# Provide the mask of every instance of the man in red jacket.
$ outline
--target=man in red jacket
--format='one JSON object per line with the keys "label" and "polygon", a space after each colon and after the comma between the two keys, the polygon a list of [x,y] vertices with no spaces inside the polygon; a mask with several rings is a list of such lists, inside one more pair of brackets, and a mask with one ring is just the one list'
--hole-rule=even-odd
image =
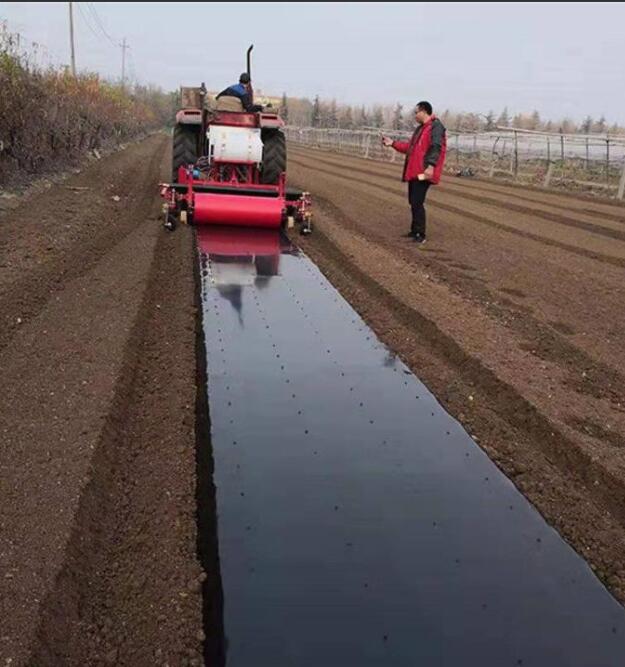
{"label": "man in red jacket", "polygon": [[446,151],[446,131],[439,119],[434,116],[431,104],[426,101],[422,101],[417,104],[415,111],[415,119],[419,124],[410,141],[394,141],[387,137],[383,137],[382,141],[385,146],[390,146],[399,152],[406,154],[402,180],[408,182],[408,196],[412,211],[412,220],[411,231],[405,236],[414,238],[415,242],[423,244],[426,238],[426,216],[424,204],[426,195],[430,185],[439,183],[442,172]]}

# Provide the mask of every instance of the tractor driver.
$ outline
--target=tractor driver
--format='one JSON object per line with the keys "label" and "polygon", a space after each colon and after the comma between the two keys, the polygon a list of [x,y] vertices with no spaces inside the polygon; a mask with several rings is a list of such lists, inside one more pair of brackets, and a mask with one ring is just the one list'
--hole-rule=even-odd
{"label": "tractor driver", "polygon": [[253,104],[253,97],[250,76],[246,71],[240,75],[238,84],[231,85],[216,96],[216,100],[222,97],[233,97],[238,98],[241,102],[245,111],[252,112],[262,111],[262,106]]}

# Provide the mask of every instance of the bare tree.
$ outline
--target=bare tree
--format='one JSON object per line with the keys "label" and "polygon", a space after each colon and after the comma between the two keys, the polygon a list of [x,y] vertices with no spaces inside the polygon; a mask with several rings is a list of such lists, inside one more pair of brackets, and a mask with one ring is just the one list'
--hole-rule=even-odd
{"label": "bare tree", "polygon": [[347,129],[352,129],[354,125],[352,106],[346,106],[341,109],[339,116],[339,127]]}
{"label": "bare tree", "polygon": [[373,112],[372,123],[374,127],[379,128],[383,126],[384,117],[383,110],[381,106],[374,106]]}
{"label": "bare tree", "polygon": [[337,127],[338,123],[337,104],[335,98],[331,102],[327,112],[327,119],[326,126],[331,127]]}
{"label": "bare tree", "polygon": [[539,113],[537,110],[534,110],[529,120],[527,129],[534,130],[539,130],[541,125],[541,121]]}
{"label": "bare tree", "polygon": [[593,125],[593,132],[604,134],[606,131],[606,120],[604,116],[602,115],[598,121]]}
{"label": "bare tree", "polygon": [[575,123],[569,118],[564,118],[561,124],[561,128],[564,133],[568,134],[576,132],[577,128]]}
{"label": "bare tree", "polygon": [[281,103],[280,110],[280,114],[283,118],[284,122],[288,124],[289,117],[288,108],[288,103],[286,93],[283,93]]}
{"label": "bare tree", "polygon": [[490,110],[486,116],[484,129],[487,131],[491,131],[495,129],[495,115],[493,110]]}
{"label": "bare tree", "polygon": [[480,117],[475,113],[469,113],[464,115],[463,122],[463,129],[469,131],[475,132],[479,130],[481,125]]}
{"label": "bare tree", "polygon": [[315,98],[313,105],[311,123],[312,127],[319,127],[321,123],[322,118],[321,109],[321,105],[320,100],[318,94]]}
{"label": "bare tree", "polygon": [[501,113],[497,121],[497,125],[507,127],[510,125],[510,121],[509,116],[508,109],[506,106],[503,111]]}
{"label": "bare tree", "polygon": [[359,127],[363,127],[369,125],[369,117],[367,113],[366,109],[364,105],[359,109],[356,121],[356,125]]}
{"label": "bare tree", "polygon": [[392,123],[391,125],[393,130],[398,130],[402,129],[402,109],[403,109],[402,105],[398,102],[395,106],[393,112]]}
{"label": "bare tree", "polygon": [[590,134],[592,130],[593,125],[593,121],[592,116],[588,115],[583,122],[580,127],[581,132],[584,134]]}

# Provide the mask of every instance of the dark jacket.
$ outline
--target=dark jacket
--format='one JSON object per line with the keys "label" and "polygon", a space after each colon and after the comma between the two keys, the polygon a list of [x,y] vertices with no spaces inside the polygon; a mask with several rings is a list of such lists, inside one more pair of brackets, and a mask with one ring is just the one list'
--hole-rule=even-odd
{"label": "dark jacket", "polygon": [[240,99],[245,111],[252,112],[261,111],[263,107],[253,104],[252,95],[244,85],[240,83],[228,87],[219,93],[216,97],[218,99],[223,96],[232,97],[236,97]]}
{"label": "dark jacket", "polygon": [[394,141],[392,145],[394,149],[406,155],[402,180],[407,181],[416,180],[428,165],[434,167],[434,173],[429,182],[436,184],[440,181],[446,153],[446,129],[438,118],[432,115],[428,121],[416,129],[409,142]]}

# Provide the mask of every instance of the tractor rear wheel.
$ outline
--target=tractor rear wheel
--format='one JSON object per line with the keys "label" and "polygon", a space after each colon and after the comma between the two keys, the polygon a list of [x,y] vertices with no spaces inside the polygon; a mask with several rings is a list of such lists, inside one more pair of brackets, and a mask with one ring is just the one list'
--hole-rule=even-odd
{"label": "tractor rear wheel", "polygon": [[262,129],[261,137],[263,142],[263,162],[261,176],[261,183],[266,184],[277,184],[279,180],[280,174],[286,171],[287,157],[286,144],[284,135],[279,129]]}
{"label": "tractor rear wheel", "polygon": [[173,140],[172,179],[173,182],[177,182],[178,176],[178,167],[196,163],[198,156],[198,126],[182,124],[178,124],[174,127]]}

